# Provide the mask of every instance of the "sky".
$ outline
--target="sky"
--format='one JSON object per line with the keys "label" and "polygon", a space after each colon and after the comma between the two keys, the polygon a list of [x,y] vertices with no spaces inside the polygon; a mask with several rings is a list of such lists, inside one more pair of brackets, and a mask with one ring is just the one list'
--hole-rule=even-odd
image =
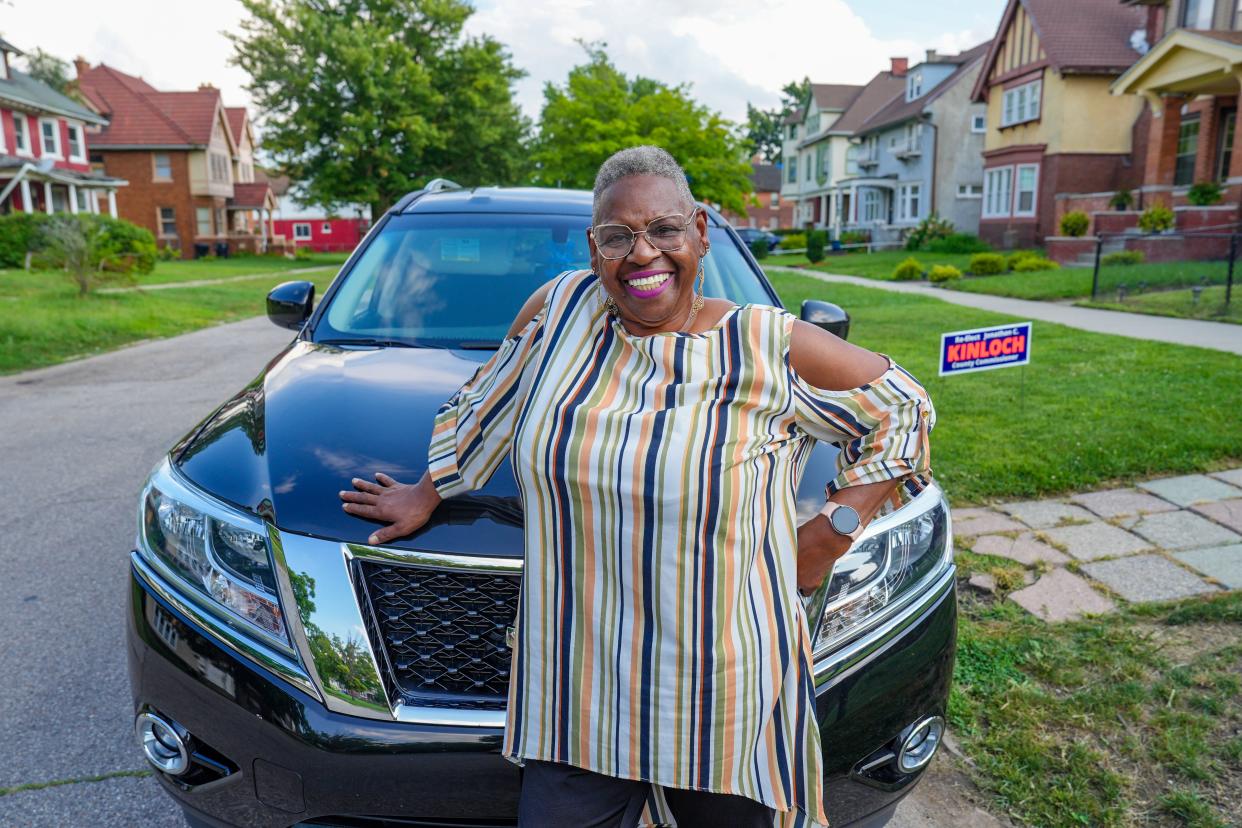
{"label": "sky", "polygon": [[[490,35],[509,47],[515,63],[529,74],[515,87],[518,103],[536,121],[546,82],[563,83],[569,69],[584,59],[576,39],[606,42],[613,62],[623,71],[673,83],[690,82],[696,99],[732,120],[744,121],[747,102],[763,108],[776,106],[782,85],[805,76],[822,83],[864,83],[896,56],[920,60],[927,49],[958,52],[992,36],[1005,2],[999,0],[822,0],[630,0],[624,3],[581,0],[475,0],[476,11],[467,24],[468,33]],[[245,73],[227,62],[232,48],[223,31],[237,31],[244,13],[239,0],[0,0],[0,35],[21,49],[41,48],[67,61],[81,55],[93,63],[105,62],[165,90],[192,89],[207,81],[222,89],[227,105],[249,104]]]}

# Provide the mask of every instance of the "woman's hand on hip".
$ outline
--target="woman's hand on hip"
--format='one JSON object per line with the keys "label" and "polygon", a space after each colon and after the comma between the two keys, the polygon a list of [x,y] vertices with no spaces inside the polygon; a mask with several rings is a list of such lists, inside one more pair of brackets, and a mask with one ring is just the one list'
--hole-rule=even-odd
{"label": "woman's hand on hip", "polygon": [[355,516],[388,524],[372,533],[367,543],[378,544],[410,534],[424,525],[442,500],[427,473],[415,484],[404,484],[381,472],[376,472],[376,484],[359,478],[352,478],[354,491],[343,490],[339,493],[344,511]]}
{"label": "woman's hand on hip", "polygon": [[798,549],[797,560],[797,578],[799,591],[810,592],[819,586],[828,575],[835,561],[846,553],[852,544],[851,539],[834,531],[824,515],[817,515],[797,528]]}

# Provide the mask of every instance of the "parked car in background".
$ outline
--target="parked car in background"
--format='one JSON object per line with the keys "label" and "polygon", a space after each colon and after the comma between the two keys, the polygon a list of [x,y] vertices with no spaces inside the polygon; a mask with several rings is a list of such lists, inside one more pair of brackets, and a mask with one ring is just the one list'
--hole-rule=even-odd
{"label": "parked car in background", "polygon": [[[521,770],[500,755],[510,660],[509,640],[523,577],[522,504],[507,461],[480,491],[446,500],[423,529],[379,547],[367,544],[375,525],[343,512],[337,492],[380,468],[400,480],[416,481],[424,471],[434,413],[495,351],[524,300],[549,277],[588,264],[589,192],[531,189],[464,189],[438,182],[403,199],[378,220],[314,309],[312,282],[284,282],[267,297],[271,320],[298,333],[259,375],[190,430],[155,468],[139,496],[128,595],[128,659],[136,728],[147,759],[192,826],[498,826],[515,824]],[[921,776],[940,743],[955,654],[957,605],[950,514],[943,493],[933,484],[904,506],[877,516],[805,608],[814,645],[817,715],[823,743],[826,805],[833,828],[882,826]],[[742,303],[781,302],[739,235],[707,206],[711,251],[705,262],[706,293]],[[835,469],[838,447],[819,443],[806,458],[797,498],[800,521],[817,513]],[[800,316],[845,337],[849,318],[830,302],[806,301]]]}
{"label": "parked car in background", "polygon": [[768,231],[757,228],[741,227],[743,228],[734,228],[737,234],[749,249],[753,242],[760,239],[766,240],[768,244],[768,248],[769,252],[775,250],[781,238],[775,234]]}

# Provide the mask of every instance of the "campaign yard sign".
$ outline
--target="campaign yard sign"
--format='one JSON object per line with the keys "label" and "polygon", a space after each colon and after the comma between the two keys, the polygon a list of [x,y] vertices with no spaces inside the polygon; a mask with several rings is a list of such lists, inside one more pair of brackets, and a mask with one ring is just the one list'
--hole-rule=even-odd
{"label": "campaign yard sign", "polygon": [[1029,364],[1030,357],[1032,322],[1028,322],[988,327],[942,334],[939,376]]}

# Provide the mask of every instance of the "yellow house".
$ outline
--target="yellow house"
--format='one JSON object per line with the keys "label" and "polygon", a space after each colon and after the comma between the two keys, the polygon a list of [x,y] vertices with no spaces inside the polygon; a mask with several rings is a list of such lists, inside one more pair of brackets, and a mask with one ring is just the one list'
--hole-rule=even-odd
{"label": "yellow house", "polygon": [[991,243],[1008,248],[1036,244],[1057,233],[1056,195],[1066,193],[1110,193],[1138,185],[1139,177],[1131,158],[1135,134],[1146,135],[1140,100],[1110,94],[1110,84],[1140,57],[1138,33],[1145,32],[1146,12],[1114,0],[1009,0],[973,93],[974,100],[988,104],[984,157],[984,198],[980,235]]}

